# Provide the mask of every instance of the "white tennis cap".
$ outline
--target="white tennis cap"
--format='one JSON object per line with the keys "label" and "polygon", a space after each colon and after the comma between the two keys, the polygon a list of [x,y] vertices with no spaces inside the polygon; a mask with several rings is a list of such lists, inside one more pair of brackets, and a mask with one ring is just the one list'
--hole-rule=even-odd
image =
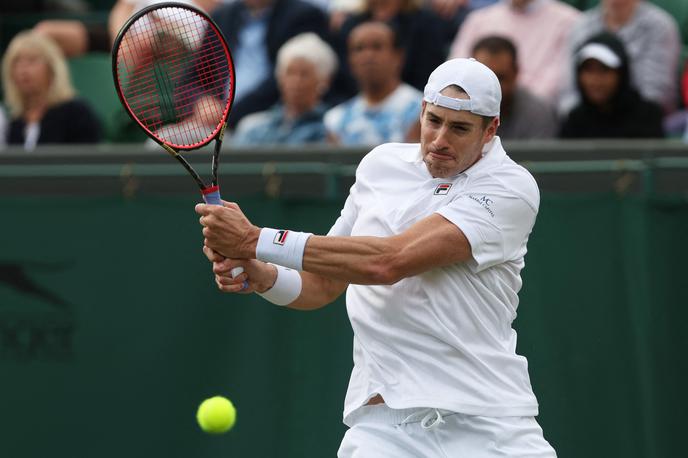
{"label": "white tennis cap", "polygon": [[[432,72],[424,89],[424,100],[432,104],[459,111],[464,110],[483,116],[499,116],[501,99],[501,89],[499,81],[495,74],[488,67],[472,58],[455,58],[447,61],[439,66]],[[457,85],[465,91],[470,99],[458,99],[445,96],[439,93],[450,85]]]}
{"label": "white tennis cap", "polygon": [[597,60],[609,68],[616,69],[621,66],[621,60],[619,56],[606,45],[592,42],[582,47],[577,54],[577,63],[580,64],[586,60],[591,59]]}

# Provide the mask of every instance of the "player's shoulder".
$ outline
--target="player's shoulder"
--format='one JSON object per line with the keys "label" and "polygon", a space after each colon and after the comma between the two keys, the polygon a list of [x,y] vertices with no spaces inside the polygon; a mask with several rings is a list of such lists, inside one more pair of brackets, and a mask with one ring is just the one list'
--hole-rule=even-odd
{"label": "player's shoulder", "polygon": [[509,195],[517,197],[525,201],[536,213],[539,207],[540,199],[539,188],[535,179],[529,171],[505,154],[502,160],[483,170],[480,174],[474,175],[471,181],[471,188],[480,190],[486,192]]}
{"label": "player's shoulder", "polygon": [[384,143],[374,148],[362,158],[357,170],[357,175],[362,174],[374,174],[380,172],[380,168],[384,167],[387,173],[392,173],[396,168],[401,167],[403,163],[412,161],[419,153],[419,144],[415,143]]}
{"label": "player's shoulder", "polygon": [[497,171],[495,177],[506,190],[522,199],[537,213],[540,203],[540,193],[538,185],[532,174],[525,168],[514,161],[510,158],[508,158],[509,163],[505,163],[503,167]]}
{"label": "player's shoulder", "polygon": [[364,157],[361,163],[366,162],[380,162],[378,161],[395,162],[402,161],[419,152],[419,143],[397,143],[391,142],[379,145],[375,147],[368,153]]}

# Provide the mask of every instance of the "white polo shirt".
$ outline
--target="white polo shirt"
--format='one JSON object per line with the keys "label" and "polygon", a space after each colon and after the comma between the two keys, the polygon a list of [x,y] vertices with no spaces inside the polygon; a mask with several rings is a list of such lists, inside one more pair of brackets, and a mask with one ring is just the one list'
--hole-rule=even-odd
{"label": "white polo shirt", "polygon": [[350,285],[347,291],[347,309],[354,333],[354,365],[345,402],[344,419],[379,392],[391,408],[429,407],[482,416],[533,416],[538,414],[538,405],[530,384],[526,359],[516,354],[516,334],[511,325],[515,318],[527,240],[535,221],[539,203],[539,192],[534,178],[506,155],[496,136],[486,147],[482,158],[468,170],[452,178],[432,178],[421,158],[419,144],[384,144],[371,151],[358,166],[356,178],[341,214],[328,234],[335,236],[389,236],[403,232],[416,222],[434,213],[438,213],[461,229],[471,244],[473,260],[431,270],[387,286]]}

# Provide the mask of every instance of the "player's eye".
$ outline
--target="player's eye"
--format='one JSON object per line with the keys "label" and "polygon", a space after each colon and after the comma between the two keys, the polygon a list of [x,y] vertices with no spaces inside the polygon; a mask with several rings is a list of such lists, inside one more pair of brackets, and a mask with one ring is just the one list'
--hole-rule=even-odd
{"label": "player's eye", "polygon": [[471,130],[469,126],[462,124],[454,124],[450,127],[452,131],[458,133],[466,133],[470,131]]}

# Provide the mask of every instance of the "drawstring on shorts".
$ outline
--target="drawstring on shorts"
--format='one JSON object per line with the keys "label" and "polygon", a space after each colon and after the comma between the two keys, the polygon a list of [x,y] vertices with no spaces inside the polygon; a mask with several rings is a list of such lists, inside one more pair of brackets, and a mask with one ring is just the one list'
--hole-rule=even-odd
{"label": "drawstring on shorts", "polygon": [[438,409],[434,409],[430,412],[421,420],[421,427],[426,430],[432,429],[440,425],[445,423],[441,413]]}
{"label": "drawstring on shorts", "polygon": [[[445,422],[441,413],[438,409],[433,409],[426,414],[420,422],[421,426],[424,430],[430,430],[440,425],[445,423]],[[417,421],[418,416],[418,412],[414,412],[414,413],[408,416],[401,422],[402,424],[410,422],[413,420]]]}

